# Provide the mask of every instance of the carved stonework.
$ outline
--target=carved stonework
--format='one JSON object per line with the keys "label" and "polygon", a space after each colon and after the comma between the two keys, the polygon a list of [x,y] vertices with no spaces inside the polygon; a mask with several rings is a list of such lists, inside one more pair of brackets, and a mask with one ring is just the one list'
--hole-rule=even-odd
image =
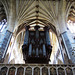
{"label": "carved stonework", "polygon": [[4,58],[5,58],[8,47],[12,36],[12,32],[11,32],[7,30],[4,37],[0,50],[0,63],[3,63],[4,62]]}
{"label": "carved stonework", "polygon": [[66,51],[68,55],[69,60],[73,63],[75,63],[75,53],[74,49],[73,49],[69,38],[68,37],[67,32],[65,32],[61,34],[64,44]]}

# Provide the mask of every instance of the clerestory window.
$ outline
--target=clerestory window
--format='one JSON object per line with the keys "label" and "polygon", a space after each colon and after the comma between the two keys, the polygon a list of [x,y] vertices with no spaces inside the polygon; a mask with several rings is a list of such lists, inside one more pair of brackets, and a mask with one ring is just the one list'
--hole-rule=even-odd
{"label": "clerestory window", "polygon": [[69,29],[71,32],[71,33],[75,34],[75,22],[74,22],[70,20],[68,20],[67,24]]}
{"label": "clerestory window", "polygon": [[0,21],[0,32],[4,32],[2,31],[6,28],[7,24],[7,20],[6,19],[2,19],[4,20]]}

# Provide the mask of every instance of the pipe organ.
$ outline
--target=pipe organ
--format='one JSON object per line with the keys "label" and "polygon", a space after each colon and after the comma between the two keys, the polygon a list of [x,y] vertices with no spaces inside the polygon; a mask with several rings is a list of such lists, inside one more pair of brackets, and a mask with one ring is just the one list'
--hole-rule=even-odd
{"label": "pipe organ", "polygon": [[25,33],[24,43],[22,47],[23,56],[25,63],[42,63],[46,64],[49,63],[50,59],[50,56],[52,51],[52,47],[50,43],[49,31],[49,27],[45,26],[43,29],[45,30],[43,31],[39,31],[40,26],[37,25],[34,27],[35,31],[31,30],[28,29],[31,27],[27,26],[25,28],[26,32]]}

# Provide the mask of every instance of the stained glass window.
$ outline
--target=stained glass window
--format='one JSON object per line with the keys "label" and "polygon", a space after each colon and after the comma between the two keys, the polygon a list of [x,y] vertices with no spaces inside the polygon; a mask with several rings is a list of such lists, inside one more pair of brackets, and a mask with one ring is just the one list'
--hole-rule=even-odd
{"label": "stained glass window", "polygon": [[74,22],[70,20],[68,20],[67,25],[69,29],[71,32],[71,33],[75,33],[75,22]]}
{"label": "stained glass window", "polygon": [[7,21],[8,20],[4,19],[0,22],[0,32],[2,32],[4,30],[7,25]]}

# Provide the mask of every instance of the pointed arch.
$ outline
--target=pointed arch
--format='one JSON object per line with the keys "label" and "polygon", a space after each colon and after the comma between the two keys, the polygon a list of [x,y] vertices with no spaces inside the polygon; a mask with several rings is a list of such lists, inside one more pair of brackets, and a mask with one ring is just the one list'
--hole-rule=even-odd
{"label": "pointed arch", "polygon": [[17,70],[17,75],[23,75],[24,69],[23,67],[19,67]]}
{"label": "pointed arch", "polygon": [[7,67],[3,67],[2,69],[1,67],[1,75],[6,75],[8,68]]}
{"label": "pointed arch", "polygon": [[44,67],[42,69],[42,75],[48,75],[48,68]]}
{"label": "pointed arch", "polygon": [[59,69],[58,67],[58,75],[65,75],[64,69],[60,67]]}
{"label": "pointed arch", "polygon": [[16,68],[15,67],[11,67],[9,70],[8,75],[15,75],[15,72]]}
{"label": "pointed arch", "polygon": [[67,75],[73,75],[73,73],[71,68],[67,67],[66,70]]}
{"label": "pointed arch", "polygon": [[31,67],[27,67],[25,73],[25,75],[32,75],[32,68]]}
{"label": "pointed arch", "polygon": [[50,70],[50,74],[53,75],[57,75],[56,69],[53,67],[51,67]]}
{"label": "pointed arch", "polygon": [[34,75],[40,75],[40,68],[36,67],[34,69]]}

